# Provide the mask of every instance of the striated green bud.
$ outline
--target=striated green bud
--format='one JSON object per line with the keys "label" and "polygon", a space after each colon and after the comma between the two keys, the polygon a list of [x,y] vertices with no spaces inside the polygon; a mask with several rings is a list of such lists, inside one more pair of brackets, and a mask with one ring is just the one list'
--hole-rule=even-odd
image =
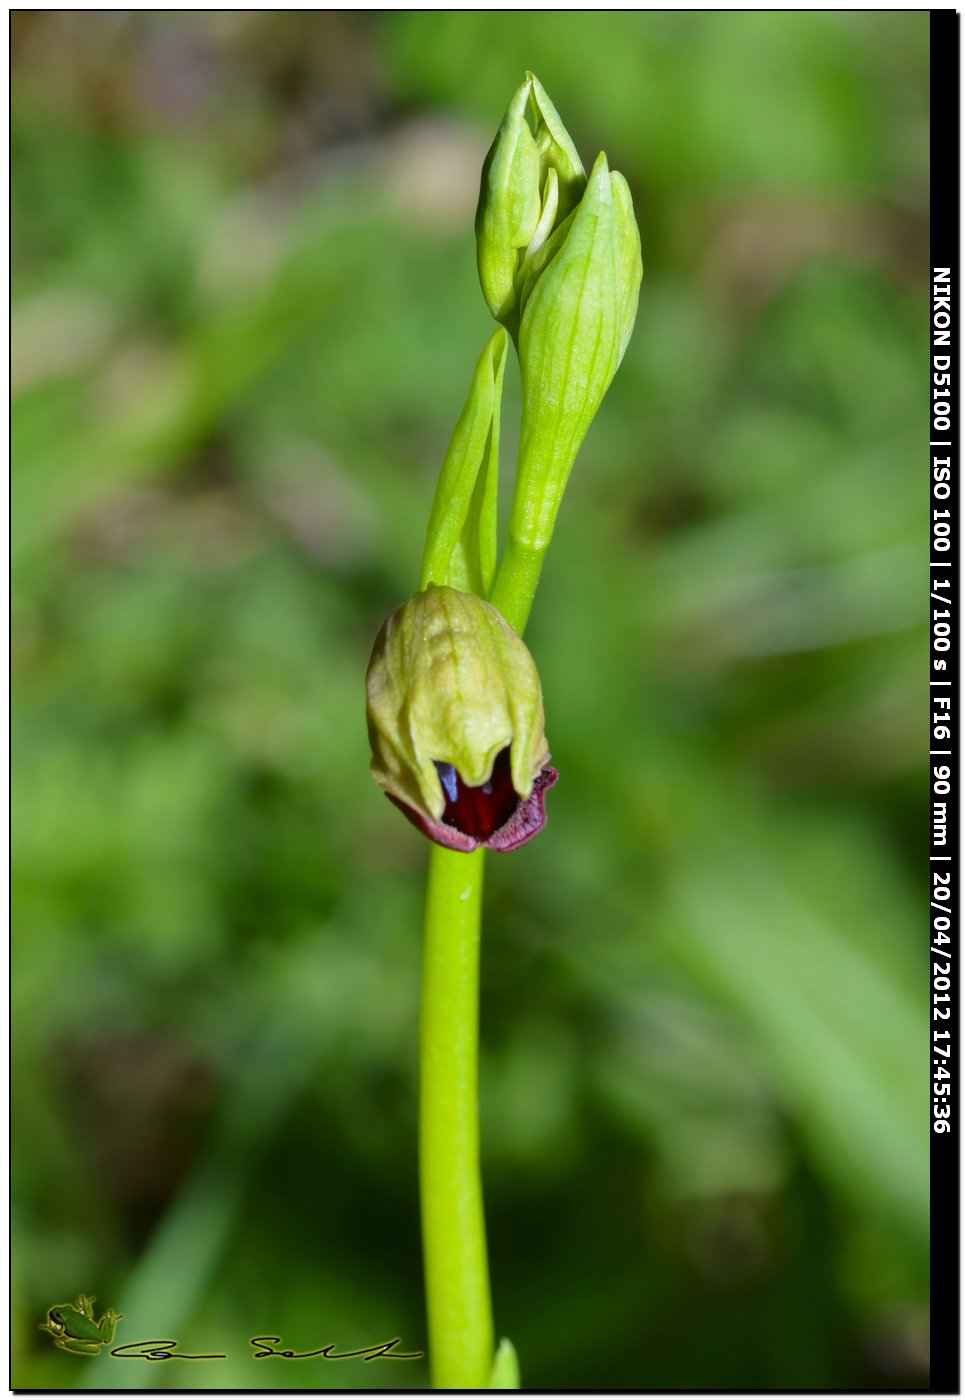
{"label": "striated green bud", "polygon": [[367,674],[367,714],[374,779],[430,838],[456,849],[470,850],[481,844],[508,851],[530,839],[544,825],[543,793],[557,778],[549,767],[539,675],[530,652],[495,607],[471,594],[432,585],[389,614],[377,636]]}
{"label": "striated green bud", "polygon": [[493,316],[515,335],[519,320],[518,294],[528,263],[577,204],[587,184],[581,160],[548,95],[533,74],[529,73],[512,99],[483,167],[476,223],[478,269],[483,292]]}
{"label": "striated green bud", "polygon": [[556,229],[528,265],[521,287],[519,345],[523,398],[519,468],[510,535],[519,544],[541,551],[548,544],[560,502],[577,452],[623,356],[633,328],[642,273],[640,241],[629,191],[623,176],[609,171],[605,155],[600,153],[585,192],[575,211]]}

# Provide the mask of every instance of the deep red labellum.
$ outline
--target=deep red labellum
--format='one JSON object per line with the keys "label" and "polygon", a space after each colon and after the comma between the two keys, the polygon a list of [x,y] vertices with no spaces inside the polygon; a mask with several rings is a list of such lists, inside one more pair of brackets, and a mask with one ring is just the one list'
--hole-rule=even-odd
{"label": "deep red labellum", "polygon": [[443,822],[481,842],[486,841],[508,821],[519,803],[519,798],[513,786],[510,768],[510,751],[507,747],[496,758],[490,779],[480,787],[470,787],[465,784],[455,767],[450,764],[436,763],[446,800]]}
{"label": "deep red labellum", "polygon": [[437,822],[426,818],[389,793],[389,798],[424,834],[437,843],[452,849],[469,852],[480,846],[503,852],[514,850],[525,844],[542,830],[546,823],[545,794],[558,780],[558,771],[547,764],[535,779],[531,796],[523,801],[513,788],[510,769],[510,751],[507,747],[497,756],[490,779],[479,788],[466,785],[453,765],[436,763],[445,798],[445,807],[442,820]]}

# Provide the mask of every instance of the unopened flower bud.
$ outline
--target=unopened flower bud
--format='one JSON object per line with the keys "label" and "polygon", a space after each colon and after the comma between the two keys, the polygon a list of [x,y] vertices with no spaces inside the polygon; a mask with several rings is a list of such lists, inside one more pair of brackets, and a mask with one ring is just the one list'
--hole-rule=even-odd
{"label": "unopened flower bud", "polygon": [[515,335],[519,321],[518,293],[528,263],[579,201],[587,182],[580,158],[549,97],[536,77],[530,73],[513,97],[484,165],[476,221],[478,269],[483,292],[492,314]]}
{"label": "unopened flower bud", "polygon": [[367,673],[367,714],[374,779],[415,824],[438,844],[466,852],[481,846],[510,851],[530,840],[545,824],[545,793],[558,776],[548,764],[541,686],[534,660],[522,641],[492,604],[454,589],[432,585],[389,614],[378,633]]}
{"label": "unopened flower bud", "polygon": [[625,178],[609,171],[605,155],[600,154],[578,207],[553,233],[531,261],[520,290],[521,318],[518,341],[523,393],[520,456],[511,532],[516,541],[541,550],[548,544],[559,504],[578,450],[624,354],[634,324],[642,271],[639,234]]}

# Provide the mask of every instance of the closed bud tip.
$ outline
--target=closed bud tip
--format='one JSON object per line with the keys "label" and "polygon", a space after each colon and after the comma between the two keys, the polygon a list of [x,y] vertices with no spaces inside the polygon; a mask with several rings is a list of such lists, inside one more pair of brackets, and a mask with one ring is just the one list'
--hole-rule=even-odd
{"label": "closed bud tip", "polygon": [[536,77],[529,72],[512,99],[484,165],[476,219],[477,261],[482,289],[493,316],[515,335],[519,320],[518,294],[533,256],[577,204],[587,184],[581,160],[553,104]]}

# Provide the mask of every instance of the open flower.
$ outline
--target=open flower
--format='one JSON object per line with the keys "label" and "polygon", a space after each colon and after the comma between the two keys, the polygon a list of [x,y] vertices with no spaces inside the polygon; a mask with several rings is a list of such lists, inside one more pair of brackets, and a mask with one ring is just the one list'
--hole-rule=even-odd
{"label": "open flower", "polygon": [[545,794],[559,776],[549,763],[540,680],[531,653],[495,607],[471,594],[432,585],[389,614],[378,633],[367,673],[367,714],[374,779],[413,823],[436,843],[467,853],[481,846],[500,851],[516,850],[545,826]]}

